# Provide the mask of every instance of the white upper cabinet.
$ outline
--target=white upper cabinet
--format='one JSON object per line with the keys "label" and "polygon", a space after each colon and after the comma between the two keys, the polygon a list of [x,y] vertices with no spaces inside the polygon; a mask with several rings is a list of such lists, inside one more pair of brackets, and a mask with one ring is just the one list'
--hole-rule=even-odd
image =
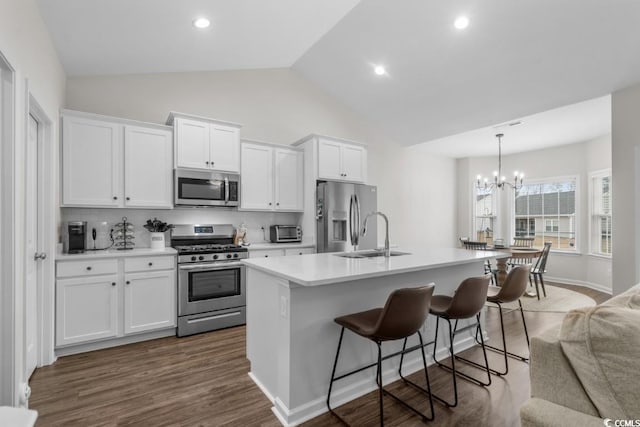
{"label": "white upper cabinet", "polygon": [[122,203],[122,175],[121,171],[122,157],[122,132],[119,124],[81,117],[63,116],[62,121],[63,130],[62,151],[62,205],[69,206],[117,207]]}
{"label": "white upper cabinet", "polygon": [[323,179],[356,182],[366,182],[366,171],[367,153],[366,148],[360,145],[320,138],[318,144],[318,178]]}
{"label": "white upper cabinet", "polygon": [[240,169],[240,125],[171,112],[166,124],[174,126],[175,136],[175,149],[176,167],[193,169],[222,171],[238,173]]}
{"label": "white upper cabinet", "polygon": [[125,173],[124,177],[125,187],[124,194],[125,198],[124,205],[128,207],[148,207],[171,208],[173,204],[172,195],[172,166],[173,162],[172,135],[171,131],[126,125],[125,130],[124,158],[125,166]]}
{"label": "white upper cabinet", "polygon": [[211,169],[233,172],[240,172],[240,149],[239,128],[212,124],[210,127],[210,162]]}
{"label": "white upper cabinet", "polygon": [[62,207],[101,207],[172,208],[173,183],[172,178],[173,160],[172,137],[171,129],[165,126],[141,123],[128,120],[66,110],[62,114],[63,131],[62,136]]}
{"label": "white upper cabinet", "polygon": [[182,118],[176,119],[174,127],[176,143],[176,166],[179,167],[201,169],[209,169],[210,144],[209,143],[209,124],[204,122]]}
{"label": "white upper cabinet", "polygon": [[294,212],[303,210],[303,151],[268,144],[243,142],[241,150],[241,200],[240,209],[245,210],[276,211],[283,211]]}
{"label": "white upper cabinet", "polygon": [[273,150],[270,146],[256,144],[242,143],[241,154],[241,209],[252,210],[273,210]]}
{"label": "white upper cabinet", "polygon": [[275,174],[274,199],[276,205],[275,209],[285,211],[294,211],[303,210],[303,186],[304,182],[303,167],[303,154],[301,151],[282,148],[274,148]]}

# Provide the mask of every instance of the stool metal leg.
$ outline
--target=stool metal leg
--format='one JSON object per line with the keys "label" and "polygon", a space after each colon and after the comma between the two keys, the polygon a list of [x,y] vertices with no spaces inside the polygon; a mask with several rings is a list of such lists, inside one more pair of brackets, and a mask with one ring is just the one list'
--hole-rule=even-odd
{"label": "stool metal leg", "polygon": [[[504,371],[498,371],[494,369],[490,369],[492,373],[499,376],[507,375],[509,369],[508,362],[508,358],[510,357],[519,361],[528,362],[528,358],[509,352],[507,348],[504,326],[503,310],[501,304],[496,302],[495,303],[498,307],[500,317],[501,333],[503,347],[499,348],[486,344],[487,348],[504,356],[504,364],[505,368]],[[527,327],[523,309],[520,300],[518,301],[524,328],[527,345],[530,345]]]}
{"label": "stool metal leg", "polygon": [[379,380],[378,384],[379,392],[379,408],[380,426],[384,426],[383,405],[383,396],[382,375],[381,366],[382,362],[381,349],[381,342],[376,342],[378,349],[377,372],[377,377]]}
{"label": "stool metal leg", "polygon": [[[487,377],[486,383],[461,372],[457,372],[457,374],[470,381],[478,385],[483,386],[490,386],[492,382],[491,376],[485,344],[480,321],[480,312],[476,316],[477,325],[476,328],[476,340],[479,333],[480,337],[480,341],[479,343],[482,349],[485,363],[484,366],[478,363],[470,360],[458,355],[454,355],[456,359],[475,367],[486,371]],[[454,337],[456,332],[454,327]]]}
{"label": "stool metal leg", "polygon": [[331,408],[330,403],[331,393],[338,361],[339,356],[345,328],[342,326],[340,335],[333,367],[332,372],[326,403],[329,411],[344,423],[347,423]]}
{"label": "stool metal leg", "polygon": [[431,421],[434,419],[433,396],[432,394],[426,361],[426,356],[424,350],[424,346],[425,346],[421,332],[417,332],[419,337],[420,347],[422,357],[426,383],[427,388],[426,389],[403,376],[402,369],[407,342],[407,338],[405,338],[403,345],[398,373],[402,380],[406,383],[427,394],[429,398],[430,416],[427,416],[387,391],[385,392],[388,394],[399,402],[419,415],[426,421]]}

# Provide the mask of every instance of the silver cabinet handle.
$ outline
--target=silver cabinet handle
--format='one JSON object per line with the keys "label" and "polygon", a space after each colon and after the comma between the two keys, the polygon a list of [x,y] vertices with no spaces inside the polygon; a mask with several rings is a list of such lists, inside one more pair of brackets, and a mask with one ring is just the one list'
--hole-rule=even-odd
{"label": "silver cabinet handle", "polygon": [[153,266],[153,262],[149,262],[148,264],[149,266]]}
{"label": "silver cabinet handle", "polygon": [[34,261],[40,260],[44,260],[47,258],[47,254],[43,252],[41,253],[36,252],[34,255]]}
{"label": "silver cabinet handle", "polygon": [[124,282],[128,285],[130,284],[130,281],[128,281]]}
{"label": "silver cabinet handle", "polygon": [[111,286],[112,284],[112,286],[116,286],[116,282],[112,282]]}
{"label": "silver cabinet handle", "polygon": [[86,269],[87,271],[91,271],[92,269],[92,267],[91,266],[87,266]]}

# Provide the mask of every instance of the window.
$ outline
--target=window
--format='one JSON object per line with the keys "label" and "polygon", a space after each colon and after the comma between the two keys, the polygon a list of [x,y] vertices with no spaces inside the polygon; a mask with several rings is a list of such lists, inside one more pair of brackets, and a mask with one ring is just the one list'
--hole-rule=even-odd
{"label": "window", "polygon": [[476,189],[475,204],[475,234],[472,240],[484,242],[491,244],[493,241],[493,235],[496,216],[496,210],[495,193],[488,189],[481,188],[483,189]]}
{"label": "window", "polygon": [[611,178],[611,170],[603,171],[592,173],[590,181],[591,209],[590,220],[591,218],[590,252],[599,255],[610,256],[612,252],[612,210],[611,195],[612,191]]}
{"label": "window", "polygon": [[524,185],[521,189],[516,191],[515,198],[515,236],[519,237],[530,236],[535,237],[534,246],[542,247],[545,242],[551,242],[553,249],[576,251],[576,193],[577,179],[573,177],[549,180]]}

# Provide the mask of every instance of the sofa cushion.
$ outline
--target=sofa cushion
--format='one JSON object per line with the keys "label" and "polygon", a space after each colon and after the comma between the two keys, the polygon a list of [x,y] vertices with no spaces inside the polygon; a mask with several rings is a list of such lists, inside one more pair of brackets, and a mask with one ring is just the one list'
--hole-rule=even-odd
{"label": "sofa cushion", "polygon": [[564,353],[601,417],[615,419],[640,419],[640,386],[640,359],[638,355],[640,351],[640,310],[631,308],[605,304],[593,307],[574,310],[568,313],[563,322],[559,338]]}
{"label": "sofa cushion", "polygon": [[611,306],[624,307],[640,310],[640,284],[638,284],[626,291],[610,299],[601,305]]}

